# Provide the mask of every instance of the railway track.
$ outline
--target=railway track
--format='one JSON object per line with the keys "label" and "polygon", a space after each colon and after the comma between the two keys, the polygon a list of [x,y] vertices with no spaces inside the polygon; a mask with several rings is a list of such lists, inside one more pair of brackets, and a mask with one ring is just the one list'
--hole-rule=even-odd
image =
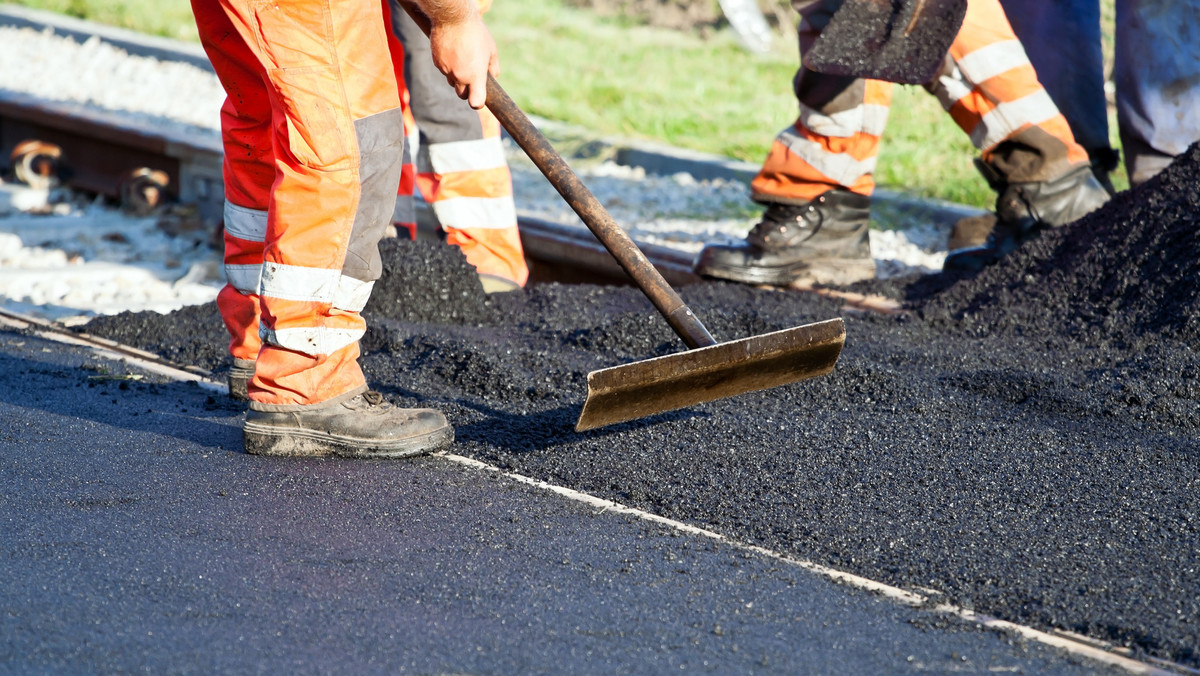
{"label": "railway track", "polygon": [[[163,201],[192,206],[203,221],[214,230],[219,227],[223,212],[222,149],[214,134],[180,125],[157,125],[69,101],[50,101],[0,87],[0,162],[10,158],[10,169],[17,169],[41,148],[52,148],[61,154],[52,159],[63,170],[68,187],[109,197],[144,213]],[[532,284],[550,281],[622,284],[631,281],[582,223],[553,221],[532,213],[517,211],[521,237],[530,264]],[[81,42],[96,38],[134,55],[182,63],[211,70],[200,47],[11,6],[0,9],[0,26],[47,29]],[[685,152],[597,141],[617,164],[641,167],[651,174],[669,174],[684,171],[698,179],[749,179],[754,170],[740,163]],[[639,241],[640,248],[670,284],[680,287],[700,280],[692,271],[693,253],[681,249]],[[972,210],[928,203],[882,191],[877,200],[887,210],[917,214],[920,219],[950,223]],[[887,299],[807,287],[795,290],[838,298],[848,309],[891,313],[901,311],[897,304]],[[435,237],[439,229],[431,210],[418,200],[418,236]],[[24,145],[32,151],[14,153]]]}
{"label": "railway track", "polygon": [[[159,190],[167,200],[196,206],[201,217],[212,227],[219,227],[223,207],[222,148],[210,138],[173,130],[156,130],[136,127],[126,120],[69,103],[45,101],[11,92],[1,92],[0,97],[0,148],[16,167],[31,160],[28,154],[14,153],[24,143],[32,154],[50,147],[61,151],[65,182],[69,187],[102,195],[127,203],[132,198],[144,198],[145,192],[130,183],[157,174],[161,179],[141,184]],[[584,229],[523,214],[518,219],[524,246],[538,281],[619,281],[624,274],[600,244]],[[689,255],[666,247],[641,244],[648,256],[673,285],[696,282]],[[419,210],[418,236],[434,236],[438,227],[431,210],[424,204]]]}
{"label": "railway track", "polygon": [[[47,101],[12,92],[0,91],[0,155],[10,157],[13,168],[37,164],[36,153],[53,153],[67,186],[116,199],[135,211],[147,211],[163,200],[195,206],[202,220],[212,228],[219,228],[223,208],[222,147],[210,137],[177,130],[141,128],[128,120],[71,103]],[[518,213],[518,223],[524,249],[530,262],[531,283],[549,282],[619,284],[631,281],[595,237],[583,227]],[[669,283],[678,286],[700,281],[692,271],[693,254],[669,247],[639,242],[641,249]],[[893,313],[901,311],[898,304],[885,298],[812,287],[797,287],[796,291],[816,293],[837,299],[853,310]],[[439,227],[429,206],[418,200],[418,237],[436,237]]]}

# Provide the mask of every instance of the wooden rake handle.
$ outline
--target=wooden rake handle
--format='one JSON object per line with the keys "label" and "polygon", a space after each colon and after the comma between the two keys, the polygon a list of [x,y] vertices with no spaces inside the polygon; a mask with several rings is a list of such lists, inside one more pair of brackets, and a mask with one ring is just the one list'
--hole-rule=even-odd
{"label": "wooden rake handle", "polygon": [[[508,132],[585,224],[644,293],[690,349],[715,345],[716,341],[628,235],[617,223],[496,80],[488,75],[486,105]],[[427,36],[430,31],[430,22],[420,9],[409,1],[402,0],[401,4]]]}
{"label": "wooden rake handle", "polygon": [[486,105],[569,205],[650,300],[688,347],[692,349],[714,345],[716,341],[625,231],[617,223],[521,110],[516,105],[494,78],[489,75]]}

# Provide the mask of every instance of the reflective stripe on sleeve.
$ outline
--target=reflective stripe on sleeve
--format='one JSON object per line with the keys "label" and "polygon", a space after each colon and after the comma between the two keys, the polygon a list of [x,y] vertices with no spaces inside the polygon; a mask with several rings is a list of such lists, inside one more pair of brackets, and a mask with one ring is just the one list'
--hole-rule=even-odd
{"label": "reflective stripe on sleeve", "polygon": [[224,205],[224,225],[226,233],[239,239],[256,242],[263,242],[266,235],[268,215],[266,210],[256,210],[238,206],[226,201]]}
{"label": "reflective stripe on sleeve", "polygon": [[484,170],[507,166],[503,146],[499,138],[485,138],[483,139],[431,144],[426,147],[431,168],[433,172],[441,174]]}
{"label": "reflective stripe on sleeve", "polygon": [[937,85],[934,92],[937,96],[944,110],[948,111],[959,101],[972,94],[973,87],[964,77],[956,65],[949,74],[941,76],[937,79]]}
{"label": "reflective stripe on sleeve", "polygon": [[848,154],[830,153],[821,145],[805,138],[796,133],[793,128],[788,128],[779,134],[777,140],[819,172],[840,185],[851,186],[859,179],[865,175],[873,173],[877,163],[877,158],[873,156],[859,161]]}
{"label": "reflective stripe on sleeve", "polygon": [[374,282],[366,282],[342,275],[340,271],[270,263],[264,263],[261,278],[261,295],[279,299],[306,302],[328,303],[338,309],[356,312],[361,311],[370,295]]}

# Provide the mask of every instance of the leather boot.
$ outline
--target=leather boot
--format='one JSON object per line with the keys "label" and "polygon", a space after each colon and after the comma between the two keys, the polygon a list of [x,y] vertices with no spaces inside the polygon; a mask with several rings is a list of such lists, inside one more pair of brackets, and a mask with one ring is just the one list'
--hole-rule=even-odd
{"label": "leather boot", "polygon": [[277,456],[303,456],[314,457],[331,455],[360,458],[406,457],[427,453],[450,444],[454,439],[453,429],[441,412],[431,409],[402,409],[387,402],[380,393],[369,391],[364,387],[330,401],[308,406],[271,406],[251,401],[243,428],[244,447],[248,453]]}
{"label": "leather boot", "polygon": [[1006,183],[987,165],[977,160],[976,165],[998,194],[996,205],[996,221],[985,241],[981,244],[951,251],[944,262],[944,271],[974,271],[995,263],[1025,242],[1038,236],[1044,229],[1068,224],[1103,206],[1110,198],[1109,193],[1097,179],[1090,165],[1082,165],[1053,180],[1021,183]]}
{"label": "leather boot", "polygon": [[694,267],[696,274],[746,283],[785,286],[798,282],[843,285],[875,277],[875,264],[870,251],[868,230],[870,198],[844,190],[831,190],[804,204],[768,204],[762,219],[750,232],[743,243],[732,245],[708,245],[701,252]]}

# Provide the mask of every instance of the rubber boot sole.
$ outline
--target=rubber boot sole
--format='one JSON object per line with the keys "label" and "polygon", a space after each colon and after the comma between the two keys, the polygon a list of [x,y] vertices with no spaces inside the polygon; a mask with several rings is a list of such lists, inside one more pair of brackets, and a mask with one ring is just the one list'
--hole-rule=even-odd
{"label": "rubber boot sole", "polygon": [[257,455],[287,457],[322,457],[333,456],[349,458],[403,458],[427,454],[451,444],[454,438],[453,426],[449,425],[424,434],[398,439],[382,440],[350,437],[313,430],[264,425],[249,421],[243,424],[243,441],[246,452]]}
{"label": "rubber boot sole", "polygon": [[829,259],[812,259],[784,267],[743,267],[724,266],[717,263],[709,263],[697,268],[696,272],[704,276],[750,284],[756,284],[776,286],[789,286],[795,283],[811,283],[827,285],[844,286],[861,281],[875,278],[876,266],[873,259],[855,259],[831,258]]}

